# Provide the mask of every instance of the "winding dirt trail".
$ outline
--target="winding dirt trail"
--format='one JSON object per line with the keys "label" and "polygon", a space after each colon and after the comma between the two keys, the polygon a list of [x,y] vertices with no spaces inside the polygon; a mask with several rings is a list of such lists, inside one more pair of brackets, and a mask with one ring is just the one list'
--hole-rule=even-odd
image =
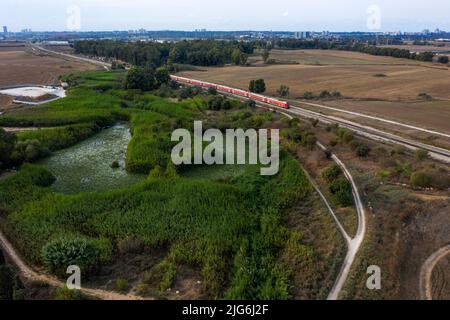
{"label": "winding dirt trail", "polygon": [[424,263],[421,268],[420,277],[420,286],[419,284],[420,292],[420,296],[421,300],[433,300],[432,283],[431,279],[433,271],[436,266],[441,259],[450,254],[450,244],[441,248],[430,256]]}
{"label": "winding dirt trail", "polygon": [[[346,242],[347,248],[347,253],[338,276],[332,289],[328,296],[327,300],[338,300],[341,291],[347,279],[357,254],[364,240],[366,232],[366,216],[364,206],[360,196],[360,194],[356,184],[351,174],[345,165],[336,155],[332,154],[332,158],[337,165],[341,168],[345,175],[352,185],[352,190],[358,215],[358,229],[356,234],[352,239],[344,228],[327,200],[314,180],[305,172],[316,191],[322,199],[329,211]],[[281,111],[276,111],[281,114],[282,114],[291,119],[294,119],[291,114]],[[324,151],[328,149],[324,145],[317,141],[317,146]]]}
{"label": "winding dirt trail", "polygon": [[[16,267],[19,271],[21,277],[29,281],[35,281],[44,282],[52,286],[57,287],[62,287],[66,285],[66,283],[61,281],[54,277],[46,274],[40,274],[36,272],[27,266],[1,231],[0,232],[0,244],[2,249],[5,254]],[[105,300],[142,300],[142,298],[137,296],[131,295],[126,295],[120,294],[116,292],[108,291],[100,289],[86,288],[82,288],[80,291],[84,294],[100,299]]]}

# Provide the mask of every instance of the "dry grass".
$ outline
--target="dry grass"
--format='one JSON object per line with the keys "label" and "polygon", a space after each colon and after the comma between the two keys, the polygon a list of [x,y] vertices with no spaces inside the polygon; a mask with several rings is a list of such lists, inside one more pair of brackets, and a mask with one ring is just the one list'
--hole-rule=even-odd
{"label": "dry grass", "polygon": [[75,72],[87,70],[96,70],[95,66],[84,63],[66,60],[46,55],[39,55],[31,51],[28,47],[20,46],[16,47],[8,46],[6,47],[0,47],[0,70],[3,70],[0,74],[0,86],[20,84],[36,84],[49,85],[58,83],[59,76]]}
{"label": "dry grass", "polygon": [[[298,61],[306,64],[290,65],[285,64],[263,66],[259,64],[252,67],[229,66],[224,68],[206,68],[207,72],[195,71],[188,71],[181,73],[185,76],[222,83],[246,89],[251,79],[262,78],[266,80],[268,95],[275,95],[278,87],[282,84],[290,86],[292,98],[301,97],[306,90],[319,94],[322,90],[339,91],[345,96],[362,99],[375,99],[396,101],[401,100],[407,101],[416,100],[419,93],[425,92],[435,97],[450,99],[450,74],[448,68],[429,63],[425,64],[414,61],[384,57],[376,57],[359,53],[334,51],[306,50],[302,51],[286,51],[273,53],[273,55],[286,61]],[[375,77],[375,74],[385,73],[386,77]],[[318,63],[311,62],[315,59]]]}
{"label": "dry grass", "polygon": [[[246,89],[251,79],[265,78],[267,86],[267,94],[276,96],[276,91],[282,83],[290,87],[291,99],[298,99],[308,90],[318,95],[322,90],[339,91],[348,99],[333,101],[327,101],[323,104],[341,107],[348,110],[370,114],[444,131],[450,130],[450,69],[439,64],[427,63],[410,60],[375,56],[353,52],[317,50],[273,50],[270,57],[282,62],[296,62],[300,64],[263,65],[257,56],[252,57],[252,67],[229,66],[222,68],[208,68],[204,71],[186,71],[181,74],[189,77],[206,80]],[[419,98],[418,93],[426,92],[438,101],[425,101]],[[376,77],[375,74],[384,74],[386,77]]]}

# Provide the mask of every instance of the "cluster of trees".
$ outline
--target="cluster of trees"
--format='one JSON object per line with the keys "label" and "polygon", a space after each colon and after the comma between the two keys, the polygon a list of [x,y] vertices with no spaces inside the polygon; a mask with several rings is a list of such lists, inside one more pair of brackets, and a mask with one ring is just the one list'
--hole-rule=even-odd
{"label": "cluster of trees", "polygon": [[108,40],[85,40],[75,42],[73,45],[76,53],[90,56],[103,57],[108,59],[124,61],[133,65],[145,67],[149,66],[155,68],[168,64],[187,64],[203,66],[217,66],[239,60],[239,64],[246,64],[246,56],[253,53],[255,44],[251,42],[227,41],[203,40],[187,41],[183,41],[175,43],[160,43],[128,42]]}
{"label": "cluster of trees", "polygon": [[251,80],[249,86],[249,91],[256,93],[264,93],[266,90],[266,85],[264,79],[258,79],[256,80]]}
{"label": "cluster of trees", "polygon": [[280,39],[279,39],[274,42],[276,47],[284,49],[317,49],[328,50],[335,49],[333,50],[353,51],[379,56],[386,56],[424,61],[432,61],[435,55],[431,52],[413,53],[406,49],[379,47],[378,46],[361,42],[340,41],[318,40]]}
{"label": "cluster of trees", "polygon": [[353,196],[351,183],[344,177],[341,169],[338,165],[334,164],[326,168],[322,171],[322,177],[329,185],[329,190],[333,197],[333,200],[339,205],[343,207],[347,207],[353,205]]}
{"label": "cluster of trees", "polygon": [[138,89],[144,91],[148,91],[153,90],[159,88],[163,84],[168,84],[170,80],[170,75],[168,69],[165,67],[160,67],[156,69],[149,67],[142,68],[142,67],[131,68],[128,72],[125,81],[125,89]]}
{"label": "cluster of trees", "polygon": [[448,64],[449,62],[449,57],[447,56],[439,56],[438,61],[440,63],[444,64]]}
{"label": "cluster of trees", "polygon": [[323,90],[319,95],[315,95],[313,92],[307,91],[303,94],[302,98],[307,100],[320,99],[329,99],[333,98],[334,99],[338,99],[342,98],[342,96],[341,92],[337,91],[333,91]]}

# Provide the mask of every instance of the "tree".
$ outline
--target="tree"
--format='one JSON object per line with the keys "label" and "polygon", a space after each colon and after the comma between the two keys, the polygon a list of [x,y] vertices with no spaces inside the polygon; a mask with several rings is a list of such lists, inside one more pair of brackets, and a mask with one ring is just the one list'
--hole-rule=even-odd
{"label": "tree", "polygon": [[440,63],[444,64],[448,64],[449,62],[449,57],[447,56],[439,56],[438,61]]}
{"label": "tree", "polygon": [[158,85],[159,86],[163,84],[168,84],[171,79],[170,76],[168,69],[165,67],[160,67],[156,69],[155,74],[155,78]]}
{"label": "tree", "polygon": [[145,91],[149,91],[154,89],[157,87],[157,83],[153,69],[147,68],[133,68],[128,71],[125,81],[125,89],[135,89]]}
{"label": "tree", "polygon": [[264,63],[268,63],[267,62],[270,56],[270,53],[268,49],[264,49],[264,50],[261,55],[262,55],[262,56]]}
{"label": "tree", "polygon": [[232,53],[232,58],[231,56],[232,62],[236,65],[245,65],[247,62],[248,58],[247,54],[243,53],[242,51],[238,49],[234,49]]}
{"label": "tree", "polygon": [[266,85],[264,79],[259,79],[255,80],[251,80],[249,85],[249,89],[251,92],[258,93],[264,93],[266,90]]}
{"label": "tree", "polygon": [[278,88],[277,92],[280,97],[287,97],[289,95],[290,91],[290,90],[289,86],[283,85],[281,85],[279,89]]}
{"label": "tree", "polygon": [[335,201],[335,202],[341,206],[345,207],[349,206],[353,204],[353,196],[351,183],[346,179],[344,178],[339,178],[330,184],[329,189],[332,194]]}
{"label": "tree", "polygon": [[16,141],[17,140],[15,134],[6,132],[6,131],[1,128],[0,129],[0,168],[5,167],[11,164],[11,155],[14,149]]}

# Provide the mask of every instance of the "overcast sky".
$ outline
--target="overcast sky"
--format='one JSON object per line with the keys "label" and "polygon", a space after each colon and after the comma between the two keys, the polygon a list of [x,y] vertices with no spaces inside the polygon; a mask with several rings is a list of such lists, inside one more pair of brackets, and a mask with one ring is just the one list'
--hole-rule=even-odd
{"label": "overcast sky", "polygon": [[[450,0],[444,0],[311,0],[181,0],[18,0],[0,0],[0,25],[6,25],[13,31],[29,28],[38,31],[48,30],[63,31],[74,26],[73,21],[80,21],[74,25],[82,31],[99,30],[126,30],[144,28],[148,30],[192,30],[196,29],[221,30],[279,30],[294,31],[321,30],[340,31],[366,31],[372,28],[382,31],[420,31],[424,29],[437,29],[450,30]],[[75,18],[77,10],[72,10],[79,7],[80,19]],[[368,22],[379,16],[379,23]]]}

